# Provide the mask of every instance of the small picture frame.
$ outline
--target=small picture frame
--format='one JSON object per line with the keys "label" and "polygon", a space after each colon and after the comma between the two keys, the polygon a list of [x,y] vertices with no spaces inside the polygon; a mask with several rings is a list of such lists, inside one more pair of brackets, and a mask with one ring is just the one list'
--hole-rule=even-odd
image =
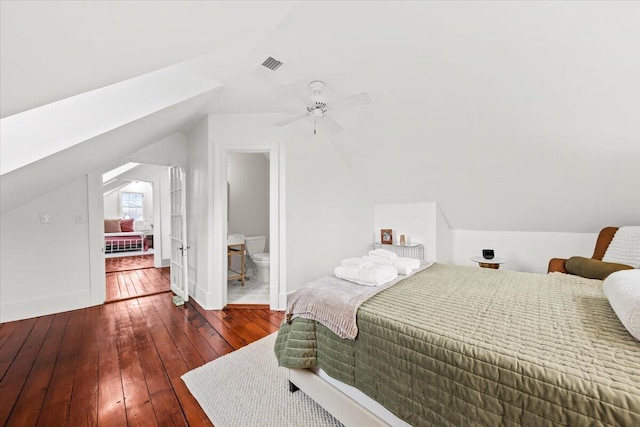
{"label": "small picture frame", "polygon": [[381,229],[381,243],[384,244],[393,244],[393,234],[392,229]]}

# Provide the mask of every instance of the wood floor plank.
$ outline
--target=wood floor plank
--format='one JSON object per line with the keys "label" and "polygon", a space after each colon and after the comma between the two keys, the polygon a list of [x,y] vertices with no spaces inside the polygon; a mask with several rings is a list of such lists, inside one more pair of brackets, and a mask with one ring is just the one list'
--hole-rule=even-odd
{"label": "wood floor plank", "polygon": [[174,330],[180,330],[193,346],[201,357],[203,362],[213,360],[220,356],[215,350],[203,337],[196,328],[205,321],[202,317],[189,303],[181,307],[175,307],[168,295],[164,295],[155,299],[164,312],[174,314],[168,321],[172,322],[176,329]]}
{"label": "wood floor plank", "polygon": [[129,289],[127,285],[123,275],[119,272],[117,273],[113,273],[116,275],[119,289],[119,292],[121,296],[121,298],[123,298],[131,296],[129,292]]}
{"label": "wood floor plank", "polygon": [[106,299],[107,301],[111,300],[120,299],[121,297],[120,289],[118,284],[117,273],[106,273],[106,294],[107,292]]}
{"label": "wood floor plank", "polygon": [[[172,337],[159,315],[154,304],[148,303],[140,305],[148,324],[152,337],[172,385],[186,419],[189,425],[212,425],[196,401],[185,386],[180,377],[190,370],[182,356]],[[157,297],[146,297],[147,301]]]}
{"label": "wood floor plank", "polygon": [[96,426],[98,421],[98,378],[99,355],[100,323],[100,307],[95,306],[84,310],[85,317],[81,333],[82,345],[79,352],[74,379],[73,390],[70,402],[69,413],[69,426]]}
{"label": "wood floor plank", "polygon": [[180,404],[173,390],[171,382],[167,375],[163,364],[148,327],[145,317],[139,304],[128,306],[137,349],[145,376],[147,386],[156,415],[157,421],[159,425],[188,425],[180,407]]}
{"label": "wood floor plank", "polygon": [[[20,322],[6,322],[8,323],[0,324],[0,350],[12,334],[15,329],[19,324],[20,326]],[[0,377],[1,379],[1,374]]]}
{"label": "wood floor plank", "polygon": [[284,312],[279,312],[266,310],[262,310],[266,317],[273,325],[278,327],[279,328],[282,323],[284,315]]}
{"label": "wood floor plank", "polygon": [[98,372],[99,378],[98,401],[98,426],[121,426],[127,424],[126,413],[118,353],[116,344],[119,332],[116,328],[116,313],[122,303],[115,303],[101,306],[99,353],[99,365]]}
{"label": "wood floor plank", "polygon": [[145,286],[149,289],[149,293],[157,292],[170,289],[170,283],[168,279],[161,273],[162,269],[154,269],[147,269],[137,270],[136,272],[140,278],[140,280],[144,282]]}
{"label": "wood floor plank", "polygon": [[139,296],[140,295],[149,294],[155,292],[157,287],[154,283],[146,280],[146,275],[143,274],[144,270],[133,270],[129,272],[130,275]]}
{"label": "wood floor plank", "polygon": [[117,334],[116,343],[121,370],[122,386],[125,400],[125,406],[128,426],[152,426],[157,425],[155,415],[147,387],[147,384],[135,341],[131,319],[129,313],[129,308],[127,303],[123,302],[118,304],[126,306],[117,308],[125,308],[116,311],[116,326]]}
{"label": "wood floor plank", "polygon": [[185,333],[189,329],[175,322],[175,311],[183,310],[183,307],[169,306],[165,305],[161,300],[170,298],[168,294],[163,294],[155,296],[149,297],[155,307],[158,314],[183,358],[190,370],[200,366],[205,363],[205,360],[199,352],[197,347],[189,340]]}
{"label": "wood floor plank", "polygon": [[[263,309],[232,309],[221,311],[205,311],[193,300],[181,307],[175,307],[171,302],[172,294],[158,294],[65,313],[0,325],[0,336],[5,342],[0,348],[0,360],[10,360],[6,373],[0,381],[0,425],[40,425],[101,426],[148,425],[211,426],[211,423],[180,377],[190,370],[269,334],[282,318],[282,313]],[[168,284],[167,275],[160,270],[146,275],[135,272],[140,281],[161,279]]]}
{"label": "wood floor plank", "polygon": [[129,296],[135,296],[139,295],[139,293],[135,287],[131,279],[131,274],[130,270],[125,272],[121,272],[119,273],[123,279],[123,280],[126,285],[127,291]]}
{"label": "wood floor plank", "polygon": [[53,321],[54,316],[45,316],[37,319],[35,324],[10,367],[0,382],[0,396],[2,396],[2,402],[0,405],[0,425],[6,424],[13,410],[40,350],[44,343],[45,338]]}
{"label": "wood floor plank", "polygon": [[70,317],[65,332],[46,393],[40,414],[37,422],[39,426],[67,425],[68,407],[70,403],[73,386],[78,354],[82,345],[81,338],[85,314],[85,310],[77,310],[70,313]]}
{"label": "wood floor plank", "polygon": [[277,331],[279,327],[274,325],[268,320],[261,316],[261,313],[258,312],[258,310],[247,310],[244,315],[250,320],[257,326],[261,328],[266,333],[270,334]]}
{"label": "wood floor plank", "polygon": [[236,350],[248,344],[237,334],[235,332],[232,327],[227,324],[218,317],[214,311],[205,310],[194,301],[193,304],[201,315],[206,318],[208,322],[212,325],[224,340],[235,350]]}
{"label": "wood floor plank", "polygon": [[7,425],[24,426],[36,425],[47,389],[49,385],[56,360],[60,352],[62,342],[70,316],[69,312],[54,315],[53,320],[36,358],[26,381],[15,404],[14,409],[7,422]]}
{"label": "wood floor plank", "polygon": [[13,325],[6,328],[7,336],[0,350],[0,378],[4,378],[7,371],[15,359],[33,328],[36,323],[37,319],[28,319],[23,322],[12,322]]}

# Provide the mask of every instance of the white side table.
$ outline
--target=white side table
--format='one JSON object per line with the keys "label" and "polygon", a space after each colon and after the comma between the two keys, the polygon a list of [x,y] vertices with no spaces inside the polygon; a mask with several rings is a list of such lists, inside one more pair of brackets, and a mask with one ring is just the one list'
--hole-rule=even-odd
{"label": "white side table", "polygon": [[476,256],[471,258],[472,261],[479,263],[479,266],[483,268],[499,269],[501,263],[502,264],[508,262],[505,258],[494,257],[493,259],[486,259],[481,256]]}

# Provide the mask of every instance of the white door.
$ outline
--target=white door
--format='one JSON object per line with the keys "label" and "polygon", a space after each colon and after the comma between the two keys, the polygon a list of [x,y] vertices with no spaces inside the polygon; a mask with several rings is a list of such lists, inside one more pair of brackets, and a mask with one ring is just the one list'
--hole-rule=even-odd
{"label": "white door", "polygon": [[177,166],[172,166],[170,170],[171,217],[171,264],[170,268],[171,272],[171,289],[184,301],[188,301],[188,264],[187,251],[189,247],[187,244],[186,221],[185,203],[186,193],[185,189],[184,172]]}

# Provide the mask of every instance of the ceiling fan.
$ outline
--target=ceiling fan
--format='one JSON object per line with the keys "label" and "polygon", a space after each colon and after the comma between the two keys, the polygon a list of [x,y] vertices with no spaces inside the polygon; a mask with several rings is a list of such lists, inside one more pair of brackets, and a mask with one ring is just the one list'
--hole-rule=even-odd
{"label": "ceiling fan", "polygon": [[329,134],[335,134],[344,130],[328,113],[332,111],[350,108],[370,103],[371,101],[368,93],[362,93],[337,100],[332,102],[328,102],[322,93],[326,83],[320,80],[316,80],[309,83],[309,87],[313,95],[309,96],[295,84],[282,85],[283,88],[303,102],[306,106],[306,111],[273,124],[280,127],[290,124],[295,121],[308,117],[312,118],[314,123],[314,134],[316,134],[316,125]]}

